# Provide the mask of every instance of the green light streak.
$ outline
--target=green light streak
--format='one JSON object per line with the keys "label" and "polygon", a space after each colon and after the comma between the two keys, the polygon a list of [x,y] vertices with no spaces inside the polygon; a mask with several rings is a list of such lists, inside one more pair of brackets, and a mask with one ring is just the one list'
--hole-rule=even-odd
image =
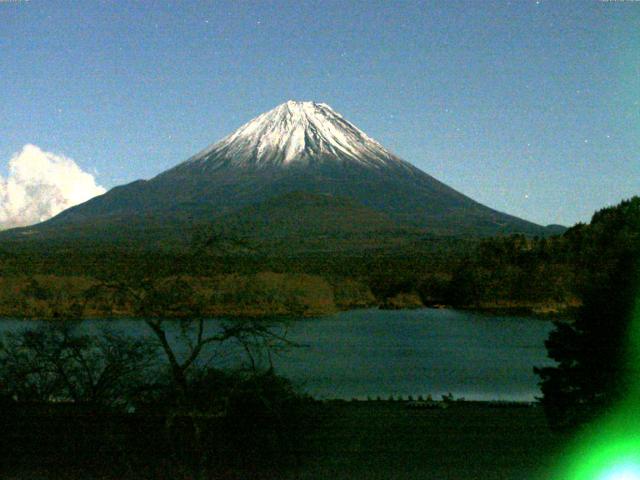
{"label": "green light streak", "polygon": [[[633,375],[629,396],[609,414],[579,434],[565,455],[566,460],[559,470],[550,480],[640,480],[640,375]],[[631,365],[640,365],[640,297],[638,297],[628,336],[629,342],[625,353]]]}

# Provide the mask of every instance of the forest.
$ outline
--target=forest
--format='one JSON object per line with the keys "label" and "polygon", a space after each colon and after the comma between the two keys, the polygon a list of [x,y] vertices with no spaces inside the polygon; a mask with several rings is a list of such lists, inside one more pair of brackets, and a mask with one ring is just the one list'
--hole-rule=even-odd
{"label": "forest", "polygon": [[[549,237],[532,237],[513,235],[484,238],[433,237],[407,233],[406,237],[381,238],[361,245],[357,238],[348,239],[324,238],[314,246],[289,247],[299,243],[295,237],[268,244],[249,238],[225,236],[202,226],[183,247],[146,248],[136,244],[125,246],[118,244],[76,243],[5,242],[0,247],[0,314],[11,317],[50,318],[69,316],[87,318],[135,315],[129,299],[120,292],[116,303],[108,294],[116,284],[126,284],[129,292],[169,289],[171,285],[180,285],[173,294],[176,299],[205,309],[207,315],[255,316],[268,315],[324,315],[347,309],[369,307],[392,308],[449,307],[546,315],[568,314],[580,304],[578,289],[587,239],[593,230],[592,226],[579,224],[560,235]],[[170,317],[178,312],[166,311]]]}

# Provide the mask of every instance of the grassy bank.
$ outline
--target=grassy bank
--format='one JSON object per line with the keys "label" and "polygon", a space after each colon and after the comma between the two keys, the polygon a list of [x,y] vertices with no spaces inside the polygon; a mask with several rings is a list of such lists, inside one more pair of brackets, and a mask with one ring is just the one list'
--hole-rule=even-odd
{"label": "grassy bank", "polygon": [[409,408],[405,402],[374,402],[331,403],[326,405],[322,413],[325,419],[324,427],[314,435],[313,441],[304,453],[302,467],[285,478],[314,479],[465,479],[511,479],[515,480],[544,479],[545,472],[554,466],[556,456],[566,439],[549,432],[542,410],[534,406],[501,406],[479,403],[457,403],[448,408],[421,409]]}
{"label": "grassy bank", "polygon": [[[534,406],[506,406],[478,403],[454,403],[448,408],[410,408],[407,402],[370,401],[366,402],[317,402],[309,404],[304,429],[303,441],[290,444],[282,454],[287,459],[276,466],[256,453],[245,452],[244,460],[222,466],[206,478],[219,479],[277,478],[282,479],[374,480],[379,479],[544,480],[567,439],[549,432],[541,408]],[[179,471],[175,458],[162,458],[161,434],[152,443],[140,441],[152,430],[163,430],[163,421],[160,417],[137,416],[101,418],[84,414],[75,418],[67,412],[63,429],[59,431],[41,431],[46,423],[57,424],[51,413],[40,412],[38,417],[30,418],[38,433],[24,431],[24,423],[13,421],[5,424],[4,436],[9,448],[3,449],[3,479],[28,478],[68,479],[85,478],[123,479],[162,478],[191,478]],[[94,433],[106,428],[113,442],[99,443]],[[118,465],[126,448],[131,455],[126,465]],[[20,442],[29,444],[29,448],[12,455]],[[84,451],[87,446],[101,445],[99,450]],[[230,433],[221,431],[216,434],[223,440]],[[100,463],[105,457],[113,459],[107,465]]]}

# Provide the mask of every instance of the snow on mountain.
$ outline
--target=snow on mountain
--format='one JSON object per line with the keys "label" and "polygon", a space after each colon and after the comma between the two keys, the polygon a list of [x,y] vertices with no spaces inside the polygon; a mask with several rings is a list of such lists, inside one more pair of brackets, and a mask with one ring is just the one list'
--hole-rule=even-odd
{"label": "snow on mountain", "polygon": [[228,136],[189,159],[185,164],[201,163],[204,167],[211,162],[239,166],[286,166],[302,163],[336,161],[353,161],[365,166],[380,168],[391,165],[407,167],[409,165],[388,151],[379,143],[367,135],[326,104],[322,103],[288,101],[250,121]]}
{"label": "snow on mountain", "polygon": [[[312,205],[323,226],[329,218],[342,229],[351,224],[357,208],[365,217],[388,216],[388,224],[421,229],[436,235],[491,235],[516,232],[543,235],[545,228],[486,207],[446,185],[391,153],[324,103],[289,101],[255,118],[230,135],[187,160],[149,180],[142,180],[114,188],[105,194],[65,211],[41,225],[42,235],[67,235],[67,231],[81,234],[99,224],[102,228],[91,234],[99,238],[124,238],[136,226],[139,237],[176,235],[184,228],[222,218],[228,219],[245,207],[254,212],[268,212],[257,216],[267,223],[281,221],[282,230],[301,233],[314,230],[298,224],[304,222],[299,210],[309,213],[305,205]],[[352,204],[345,208],[339,207],[344,198]],[[310,199],[331,199],[320,203]],[[281,214],[291,208],[292,215]],[[358,228],[368,228],[365,221]]]}

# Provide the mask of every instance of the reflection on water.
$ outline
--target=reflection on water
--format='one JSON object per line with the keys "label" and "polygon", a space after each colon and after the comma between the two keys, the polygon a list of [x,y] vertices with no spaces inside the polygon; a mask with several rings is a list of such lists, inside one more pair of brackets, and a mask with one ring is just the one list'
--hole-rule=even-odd
{"label": "reflection on water", "polygon": [[[469,399],[532,400],[538,395],[537,379],[531,367],[549,364],[543,344],[551,327],[550,322],[520,317],[494,317],[460,311],[424,309],[404,311],[358,310],[323,318],[295,320],[288,324],[288,338],[303,345],[273,358],[277,370],[294,381],[310,394],[319,398],[365,398],[431,395],[435,398],[450,392],[455,396]],[[105,325],[133,336],[145,336],[154,341],[153,336],[143,321],[138,320],[84,321],[81,328],[94,331]],[[238,348],[231,344],[222,349],[216,349],[215,364],[233,366],[240,361]],[[0,333],[35,326],[37,322],[3,320],[0,324]],[[180,330],[175,322],[167,322],[170,339],[177,344]],[[207,330],[214,331],[219,323],[214,320],[207,323]]]}

